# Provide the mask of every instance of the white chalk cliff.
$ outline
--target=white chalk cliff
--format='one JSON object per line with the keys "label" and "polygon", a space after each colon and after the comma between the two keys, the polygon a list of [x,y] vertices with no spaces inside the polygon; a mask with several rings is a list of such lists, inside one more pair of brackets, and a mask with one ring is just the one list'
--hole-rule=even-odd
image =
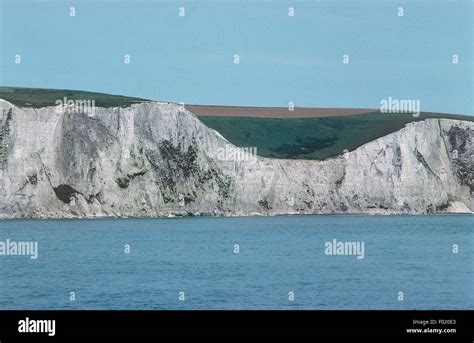
{"label": "white chalk cliff", "polygon": [[0,218],[42,218],[120,216],[325,214],[414,214],[456,212],[471,212],[473,208],[474,175],[472,164],[474,123],[447,119],[429,119],[408,124],[403,129],[368,143],[350,152],[324,161],[271,159],[267,158],[223,160],[221,151],[234,147],[216,132],[207,127],[193,114],[171,103],[147,102],[123,108],[95,108],[95,114],[74,113],[55,107],[36,108],[18,107],[0,98]]}

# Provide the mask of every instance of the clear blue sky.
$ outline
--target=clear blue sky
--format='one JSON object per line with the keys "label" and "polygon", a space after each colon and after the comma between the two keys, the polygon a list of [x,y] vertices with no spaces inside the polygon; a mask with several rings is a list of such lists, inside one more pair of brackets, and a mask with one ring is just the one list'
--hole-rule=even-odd
{"label": "clear blue sky", "polygon": [[[297,106],[316,107],[379,107],[381,98],[420,99],[421,110],[467,114],[473,114],[473,4],[471,0],[451,1],[242,1],[78,1],[62,0],[48,1],[0,0],[1,18],[0,32],[1,64],[0,85],[7,86],[78,89],[135,96],[161,100],[201,104],[283,106],[293,100]],[[178,17],[179,6],[185,6],[186,17]],[[69,6],[75,6],[77,16],[69,17]],[[233,64],[233,54],[240,54],[240,65]],[[452,65],[452,54],[459,54],[459,64]],[[295,17],[289,17],[287,11],[290,6],[295,7]],[[125,53],[132,57],[129,65],[122,63]],[[348,54],[350,63],[346,66],[342,62],[343,54]],[[398,6],[404,7],[404,17],[397,16]],[[21,55],[21,64],[14,64],[16,54]]]}

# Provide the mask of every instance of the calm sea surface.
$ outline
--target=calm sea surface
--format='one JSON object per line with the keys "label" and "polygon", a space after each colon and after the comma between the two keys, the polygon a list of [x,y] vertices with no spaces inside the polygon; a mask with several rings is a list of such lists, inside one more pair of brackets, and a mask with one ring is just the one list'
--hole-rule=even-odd
{"label": "calm sea surface", "polygon": [[[38,259],[32,259],[28,256],[0,256],[0,309],[474,309],[474,217],[466,215],[453,216],[299,216],[277,217],[61,220],[20,220],[0,221],[0,241],[38,241]],[[364,242],[364,259],[351,255],[335,256],[325,255],[325,242]],[[125,252],[125,245],[130,245],[130,253]],[[459,253],[452,253],[455,243]],[[70,301],[72,291],[76,300]]]}

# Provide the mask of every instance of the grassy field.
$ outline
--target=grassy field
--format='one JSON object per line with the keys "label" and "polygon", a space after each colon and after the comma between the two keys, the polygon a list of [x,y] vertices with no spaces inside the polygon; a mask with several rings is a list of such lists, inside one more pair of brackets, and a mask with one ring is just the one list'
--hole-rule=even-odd
{"label": "grassy field", "polygon": [[148,100],[132,97],[83,91],[50,89],[26,88],[4,87],[0,87],[0,98],[4,99],[18,106],[23,107],[28,106],[37,108],[56,105],[56,101],[65,97],[69,100],[95,100],[95,105],[99,107],[126,107],[132,104],[142,102]]}
{"label": "grassy field", "polygon": [[410,114],[384,114],[377,112],[343,117],[301,118],[284,119],[276,118],[249,118],[233,117],[199,116],[200,120],[209,127],[216,130],[232,143],[241,147],[257,147],[257,155],[265,157],[297,159],[324,159],[339,155],[346,149],[351,151],[364,144],[403,128],[407,123],[432,118],[445,118],[474,121],[474,117],[469,116],[427,113],[423,113],[418,117],[414,117]]}
{"label": "grassy field", "polygon": [[[353,114],[354,109],[332,109],[334,116],[321,117],[321,109],[302,109],[312,115],[318,116],[313,118],[257,118],[261,113],[265,112],[265,117],[271,115],[268,108],[254,108],[256,117],[251,117],[252,113],[246,113],[253,108],[225,107],[212,106],[215,113],[205,116],[206,106],[195,106],[201,110],[199,117],[201,121],[209,127],[216,130],[232,143],[241,147],[257,147],[258,155],[265,157],[296,159],[324,159],[339,155],[346,149],[350,151],[368,142],[403,128],[407,123],[432,118],[447,118],[474,121],[474,117],[458,115],[429,113],[423,113],[418,117],[414,117],[410,114],[384,114],[377,112],[343,116],[338,112],[345,111],[349,114]],[[137,103],[150,100],[131,97],[82,91],[4,87],[0,87],[0,97],[18,106],[42,107],[55,105],[56,100],[66,98],[73,100],[95,100],[95,105],[99,107],[125,107]],[[220,117],[216,109],[224,111],[231,109],[240,113],[243,109],[247,117],[233,117],[225,112]]]}

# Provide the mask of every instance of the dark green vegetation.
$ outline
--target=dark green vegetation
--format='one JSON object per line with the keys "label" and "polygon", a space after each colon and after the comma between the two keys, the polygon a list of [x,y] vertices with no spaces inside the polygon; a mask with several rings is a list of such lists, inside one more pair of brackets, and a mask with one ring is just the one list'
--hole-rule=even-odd
{"label": "dark green vegetation", "polygon": [[266,118],[221,117],[213,116],[199,116],[200,120],[209,127],[216,130],[232,143],[241,147],[257,147],[257,155],[265,157],[297,159],[324,159],[342,154],[345,149],[351,151],[364,144],[403,128],[407,123],[432,118],[442,118],[474,121],[474,117],[458,115],[427,113],[421,113],[419,117],[414,117],[410,114],[399,113],[385,114],[375,112],[371,113],[349,116],[312,118],[296,118],[292,119]]}
{"label": "dark green vegetation", "polygon": [[4,124],[0,126],[0,169],[2,170],[6,167],[8,151],[8,145],[10,142],[11,125],[12,119],[12,109],[11,109],[6,113],[6,118]]}
{"label": "dark green vegetation", "polygon": [[136,103],[144,102],[149,100],[131,97],[83,91],[50,89],[27,88],[5,87],[0,87],[0,98],[4,99],[20,107],[32,107],[37,108],[56,105],[56,100],[63,100],[65,96],[69,100],[94,100],[97,107],[126,107]]}
{"label": "dark green vegetation", "polygon": [[464,130],[457,126],[452,126],[449,131],[448,134],[450,146],[450,150],[451,154],[455,149],[462,155],[467,157],[453,159],[453,164],[454,164],[456,173],[458,177],[462,184],[470,187],[471,193],[474,193],[474,180],[472,177],[472,167],[473,169],[472,159],[469,154],[465,154],[467,153],[470,146],[470,140],[471,138],[468,132]]}

